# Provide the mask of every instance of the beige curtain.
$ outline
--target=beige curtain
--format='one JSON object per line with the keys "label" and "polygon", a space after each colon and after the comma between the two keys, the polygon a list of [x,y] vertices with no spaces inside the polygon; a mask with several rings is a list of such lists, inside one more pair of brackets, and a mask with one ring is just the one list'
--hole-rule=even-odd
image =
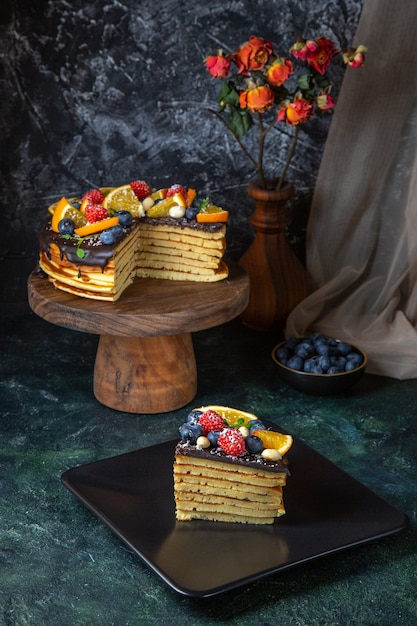
{"label": "beige curtain", "polygon": [[355,42],[365,44],[368,49],[365,67],[355,70],[347,68],[335,111],[320,169],[313,199],[307,234],[307,265],[311,283],[311,293],[289,316],[285,336],[302,336],[316,330],[364,347],[369,357],[368,372],[403,379],[417,377],[417,0],[365,0]]}

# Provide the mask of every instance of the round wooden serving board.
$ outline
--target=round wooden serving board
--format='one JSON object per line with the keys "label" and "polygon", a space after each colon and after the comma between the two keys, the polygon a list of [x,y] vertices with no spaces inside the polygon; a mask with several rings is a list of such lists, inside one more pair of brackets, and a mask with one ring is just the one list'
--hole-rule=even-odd
{"label": "round wooden serving board", "polygon": [[97,399],[105,405],[118,410],[135,413],[155,413],[171,411],[183,406],[194,398],[197,388],[197,374],[191,333],[222,324],[238,316],[247,307],[249,295],[249,277],[236,263],[228,261],[229,275],[227,279],[214,283],[205,283],[148,279],[138,279],[125,291],[117,302],[104,302],[75,296],[56,289],[42,272],[34,270],[28,279],[28,296],[31,309],[48,322],[74,330],[100,335],[94,372],[94,392]]}

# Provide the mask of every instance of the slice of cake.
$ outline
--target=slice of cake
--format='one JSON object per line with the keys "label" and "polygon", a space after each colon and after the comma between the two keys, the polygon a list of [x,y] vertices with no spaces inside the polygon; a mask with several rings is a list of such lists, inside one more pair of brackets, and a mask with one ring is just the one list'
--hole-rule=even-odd
{"label": "slice of cake", "polygon": [[55,287],[78,296],[99,300],[116,301],[130,284],[138,277],[205,282],[221,281],[228,276],[228,269],[224,261],[227,212],[205,201],[198,207],[193,206],[196,191],[177,185],[154,191],[144,181],[135,181],[122,187],[91,190],[81,198],[62,199],[49,208],[50,217],[39,232],[39,264]]}
{"label": "slice of cake", "polygon": [[292,436],[268,430],[255,415],[227,407],[209,406],[193,410],[179,429],[181,439],[175,448],[174,473],[174,492],[177,521],[201,520],[261,524],[272,524],[276,518],[285,514],[283,491],[289,473],[287,462],[283,457],[292,445]]}

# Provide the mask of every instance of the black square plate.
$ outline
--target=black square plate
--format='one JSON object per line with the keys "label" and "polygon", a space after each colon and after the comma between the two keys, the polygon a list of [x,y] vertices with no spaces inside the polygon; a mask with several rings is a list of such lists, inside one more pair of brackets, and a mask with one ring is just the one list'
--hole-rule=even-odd
{"label": "black square plate", "polygon": [[172,588],[182,594],[194,597],[208,597],[254,581],[308,561],[396,533],[407,526],[407,517],[369,489],[297,438],[287,455],[291,474],[283,493],[287,513],[271,525],[252,525],[197,521],[176,522],[172,470],[176,441],[169,441],[68,470],[62,476],[63,484],[107,525],[158,575]]}

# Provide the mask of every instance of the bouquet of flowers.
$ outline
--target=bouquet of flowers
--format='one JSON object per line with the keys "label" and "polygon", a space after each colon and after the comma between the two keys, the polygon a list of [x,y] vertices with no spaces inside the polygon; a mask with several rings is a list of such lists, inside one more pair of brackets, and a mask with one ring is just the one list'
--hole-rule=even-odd
{"label": "bouquet of flowers", "polygon": [[[316,115],[320,115],[334,108],[335,102],[331,92],[331,82],[325,74],[334,58],[341,55],[344,63],[353,68],[361,67],[364,63],[366,48],[362,45],[340,52],[332,41],[324,37],[309,39],[299,38],[289,50],[289,56],[280,56],[275,51],[272,43],[258,36],[252,36],[233,53],[225,53],[221,50],[205,59],[206,68],[212,77],[222,79],[222,85],[218,96],[219,110],[211,110],[228,128],[239,145],[256,169],[262,187],[266,188],[266,179],[264,171],[264,160],[265,140],[269,132],[279,123],[283,122],[294,128],[294,136],[284,168],[277,182],[276,189],[280,189],[285,179],[288,168],[295,152],[300,126]],[[259,135],[258,153],[255,158],[242,141],[242,137],[256,124]],[[304,71],[296,75],[293,59],[301,63]]]}

